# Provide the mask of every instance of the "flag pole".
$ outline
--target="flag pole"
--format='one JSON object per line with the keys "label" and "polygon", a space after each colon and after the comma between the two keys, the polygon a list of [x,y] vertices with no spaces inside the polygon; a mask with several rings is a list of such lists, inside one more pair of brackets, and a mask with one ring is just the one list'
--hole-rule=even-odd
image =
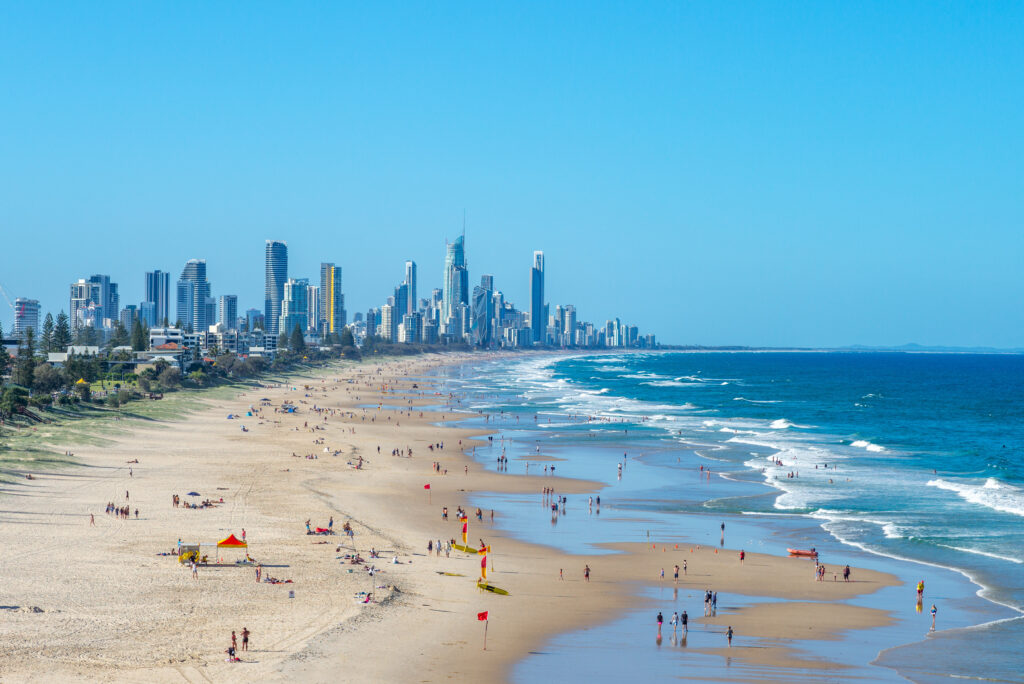
{"label": "flag pole", "polygon": [[489,619],[485,620],[485,628],[484,641],[483,650],[486,650],[487,635],[487,631],[489,624]]}

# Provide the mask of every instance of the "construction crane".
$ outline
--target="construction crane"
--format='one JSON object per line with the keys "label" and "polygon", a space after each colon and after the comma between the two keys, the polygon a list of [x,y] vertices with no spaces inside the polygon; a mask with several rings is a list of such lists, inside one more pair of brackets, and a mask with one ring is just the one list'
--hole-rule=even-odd
{"label": "construction crane", "polygon": [[12,301],[7,292],[5,288],[0,283],[0,294],[2,294],[7,303],[13,311],[17,311],[15,305]]}

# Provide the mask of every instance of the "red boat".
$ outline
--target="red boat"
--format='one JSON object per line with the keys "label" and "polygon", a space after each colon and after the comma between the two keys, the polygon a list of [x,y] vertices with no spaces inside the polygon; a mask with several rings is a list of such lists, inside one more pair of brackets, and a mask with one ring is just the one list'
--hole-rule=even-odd
{"label": "red boat", "polygon": [[816,558],[818,555],[817,551],[813,548],[808,550],[800,549],[796,549],[788,548],[787,550],[791,556],[804,557]]}

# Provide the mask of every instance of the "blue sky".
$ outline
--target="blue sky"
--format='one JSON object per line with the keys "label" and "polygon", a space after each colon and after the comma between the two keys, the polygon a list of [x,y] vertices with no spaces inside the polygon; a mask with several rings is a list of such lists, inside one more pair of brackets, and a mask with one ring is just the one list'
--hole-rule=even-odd
{"label": "blue sky", "polygon": [[[187,258],[207,258],[214,294],[238,294],[240,309],[263,306],[263,241],[284,238],[291,251],[290,276],[315,278],[320,260],[342,264],[349,313],[379,305],[402,278],[405,258],[418,261],[421,294],[440,284],[445,238],[458,234],[465,209],[470,279],[489,272],[509,298],[527,307],[532,250],[545,250],[550,303],[575,303],[581,318],[601,322],[615,314],[672,343],[802,345],[919,343],[1024,347],[1024,39],[1024,4],[991,3],[464,3],[10,3],[0,8],[0,283],[15,296],[39,298],[46,310],[66,309],[68,283],[93,273],[109,273],[120,283],[123,305],[143,298],[143,271],[159,268],[177,275]],[[0,320],[8,328],[13,316],[1,303]]]}

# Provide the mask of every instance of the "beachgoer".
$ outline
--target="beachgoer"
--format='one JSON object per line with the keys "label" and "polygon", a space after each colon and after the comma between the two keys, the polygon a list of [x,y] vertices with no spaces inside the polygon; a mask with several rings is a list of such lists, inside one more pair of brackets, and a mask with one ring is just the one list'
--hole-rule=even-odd
{"label": "beachgoer", "polygon": [[727,632],[727,638],[729,647],[731,647],[731,643],[733,638],[733,630],[731,626],[729,626]]}
{"label": "beachgoer", "polygon": [[740,563],[743,564],[745,557],[745,551],[741,550],[739,557]]}
{"label": "beachgoer", "polygon": [[559,577],[560,581],[564,581],[563,569],[561,568],[560,567],[559,573]]}
{"label": "beachgoer", "polygon": [[687,573],[687,560],[684,559],[683,564],[683,571],[684,577]]}
{"label": "beachgoer", "polygon": [[660,634],[663,622],[663,616],[661,612],[659,611],[656,617],[656,618],[658,629],[659,634]]}
{"label": "beachgoer", "polygon": [[678,583],[679,572],[680,568],[678,564],[677,563],[674,567],[674,583]]}
{"label": "beachgoer", "polygon": [[931,631],[935,631],[935,625],[937,610],[935,604],[932,604],[930,612],[932,619]]}
{"label": "beachgoer", "polygon": [[681,615],[680,619],[682,630],[684,635],[688,632],[688,613],[684,610]]}
{"label": "beachgoer", "polygon": [[95,526],[95,521],[94,514],[90,514],[90,526]]}
{"label": "beachgoer", "polygon": [[232,648],[237,650],[237,639],[235,631],[233,630],[231,634],[231,644]]}
{"label": "beachgoer", "polygon": [[250,632],[247,627],[243,627],[242,634],[242,650],[247,652],[248,647]]}
{"label": "beachgoer", "polygon": [[851,572],[849,564],[844,567],[843,574],[844,579],[845,583],[850,581],[850,576]]}
{"label": "beachgoer", "polygon": [[585,581],[589,583],[590,575],[590,570],[589,565],[585,565],[584,573]]}

